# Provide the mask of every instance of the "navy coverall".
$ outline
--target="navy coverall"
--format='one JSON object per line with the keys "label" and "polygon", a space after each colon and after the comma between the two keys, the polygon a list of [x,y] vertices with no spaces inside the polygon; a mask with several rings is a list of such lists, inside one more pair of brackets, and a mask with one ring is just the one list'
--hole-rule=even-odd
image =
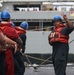
{"label": "navy coverall", "polygon": [[[55,75],[66,75],[66,69],[68,56],[69,48],[69,44],[59,42],[55,42],[52,47],[53,51],[52,54],[52,59],[55,72]],[[73,28],[70,28],[66,27],[62,29],[61,34],[68,35],[73,31]]]}

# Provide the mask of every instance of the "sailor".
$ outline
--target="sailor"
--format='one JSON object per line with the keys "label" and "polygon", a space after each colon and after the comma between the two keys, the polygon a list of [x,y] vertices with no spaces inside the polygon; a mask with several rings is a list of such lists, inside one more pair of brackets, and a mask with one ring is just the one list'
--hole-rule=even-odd
{"label": "sailor", "polygon": [[[26,46],[25,48],[26,44],[26,40],[27,36],[26,35],[26,31],[28,28],[28,23],[25,21],[21,23],[20,26],[12,26],[15,28],[16,32],[22,40],[23,42],[23,44],[21,50],[22,54],[24,54],[25,50]],[[22,63],[27,61],[22,59],[20,62],[18,59],[18,62],[20,66],[20,68],[22,69],[23,75],[25,71],[24,63]],[[16,59],[16,57],[19,58],[17,54],[15,57]],[[23,57],[23,56],[22,55],[22,57]]]}
{"label": "sailor", "polygon": [[[2,30],[0,28],[0,74],[3,75],[8,75],[6,74],[10,75],[10,74],[9,73],[9,72],[13,73],[11,75],[13,75],[14,75],[14,67],[15,66],[10,66],[12,64],[13,65],[14,65],[14,62],[12,58],[13,58],[12,54],[11,53],[11,48],[9,47],[15,47],[15,51],[17,51],[17,43],[14,41],[5,36]],[[7,59],[11,58],[10,60],[12,60],[10,62],[5,59]],[[5,55],[9,52],[10,54],[9,55]],[[11,68],[8,72],[8,67],[9,69],[11,67]],[[11,64],[10,65],[7,64],[9,63]],[[9,57],[8,58],[8,56],[9,56]],[[11,71],[10,72],[10,70],[11,70]]]}
{"label": "sailor", "polygon": [[[24,51],[25,51],[25,43],[26,43],[26,29],[28,28],[28,23],[27,22],[23,22],[20,24],[20,26],[15,26],[15,24],[14,23],[12,23],[12,27],[14,27],[15,30],[16,30],[16,32],[19,36],[22,39],[23,43],[21,50],[18,52],[18,54],[16,53],[14,56],[18,62],[18,63],[21,69],[23,74],[24,74],[25,71],[25,65],[24,65],[25,60],[23,60],[23,55],[21,53],[22,52],[24,54]],[[19,54],[19,55],[18,54]],[[21,55],[20,54],[21,54]],[[20,56],[20,57],[19,57]]]}
{"label": "sailor", "polygon": [[69,38],[69,34],[73,31],[73,27],[74,28],[72,24],[65,13],[63,11],[61,14],[65,21],[66,21],[67,25],[64,24],[63,25],[62,20],[61,16],[58,15],[54,16],[53,20],[52,21],[52,22],[54,26],[54,27],[51,31],[51,32],[48,37],[49,43],[52,47],[53,51],[52,52],[52,59],[55,72],[55,75],[66,75],[66,69],[68,57],[69,49],[69,42],[68,44]]}
{"label": "sailor", "polygon": [[26,31],[28,28],[28,22],[25,21],[21,23],[20,26],[15,26],[16,31],[22,40],[23,41],[22,52],[23,54],[25,52],[26,44],[27,35],[26,37]]}
{"label": "sailor", "polygon": [[[7,37],[15,41],[18,45],[18,49],[19,51],[22,45],[22,41],[19,36],[16,32],[15,29],[10,25],[12,24],[10,20],[11,16],[10,18],[10,13],[6,10],[4,10],[3,12],[2,10],[1,17],[2,20],[0,26],[3,31]],[[13,60],[14,63],[10,63],[12,62],[11,59],[13,58],[8,58],[10,59],[6,59],[7,63],[8,63],[7,66],[9,68],[5,69],[7,70],[9,74],[5,74],[8,75],[13,75],[14,71],[15,72],[15,75],[22,75],[21,69],[20,68],[15,58]],[[10,51],[7,53],[5,54],[9,56],[6,57],[9,57],[10,53],[11,55]],[[13,55],[17,53],[18,51],[16,53],[14,52]],[[14,48],[12,48],[13,52],[14,50]],[[10,70],[12,69],[12,71]],[[12,67],[13,67],[14,68],[12,68]],[[15,69],[16,70],[14,70],[14,69]]]}
{"label": "sailor", "polygon": [[0,73],[1,75],[5,75],[5,53],[3,49],[5,49],[6,41],[5,43],[5,38],[3,34],[1,28],[0,30]]}

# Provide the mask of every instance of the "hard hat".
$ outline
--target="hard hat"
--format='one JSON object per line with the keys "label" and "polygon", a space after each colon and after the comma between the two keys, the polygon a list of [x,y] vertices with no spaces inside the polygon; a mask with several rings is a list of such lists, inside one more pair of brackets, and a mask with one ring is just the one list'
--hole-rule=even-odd
{"label": "hard hat", "polygon": [[15,26],[16,25],[12,22],[11,24],[13,28]]}
{"label": "hard hat", "polygon": [[1,12],[1,19],[6,18],[10,18],[10,13],[6,10],[5,10]]}
{"label": "hard hat", "polygon": [[28,23],[25,21],[21,23],[20,26],[21,27],[25,29],[29,28],[28,27]]}
{"label": "hard hat", "polygon": [[61,17],[57,15],[58,16],[54,16],[53,21],[60,20],[58,21],[62,21],[62,18]]}

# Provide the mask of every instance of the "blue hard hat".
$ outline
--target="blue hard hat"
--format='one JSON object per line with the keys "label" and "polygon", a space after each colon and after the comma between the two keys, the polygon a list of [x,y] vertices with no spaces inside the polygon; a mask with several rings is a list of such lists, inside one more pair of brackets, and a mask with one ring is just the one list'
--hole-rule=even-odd
{"label": "blue hard hat", "polygon": [[21,23],[20,26],[21,27],[25,29],[29,28],[28,27],[28,23],[25,21]]}
{"label": "blue hard hat", "polygon": [[6,18],[10,18],[10,13],[6,10],[5,10],[1,12],[1,19]]}
{"label": "blue hard hat", "polygon": [[58,20],[62,21],[62,18],[61,17],[57,15],[58,16],[54,16],[53,21]]}

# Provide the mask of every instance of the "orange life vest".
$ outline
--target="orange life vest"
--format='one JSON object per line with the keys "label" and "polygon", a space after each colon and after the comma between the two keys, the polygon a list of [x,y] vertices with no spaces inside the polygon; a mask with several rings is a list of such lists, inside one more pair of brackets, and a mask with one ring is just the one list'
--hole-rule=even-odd
{"label": "orange life vest", "polygon": [[22,28],[21,28],[18,26],[15,27],[16,32],[18,35],[25,34],[26,34],[26,30]]}
{"label": "orange life vest", "polygon": [[56,42],[68,43],[69,36],[68,36],[61,34],[62,29],[67,26],[61,24],[60,26],[59,24],[59,27],[52,29],[54,30],[50,33],[49,42],[51,45],[55,42]]}

